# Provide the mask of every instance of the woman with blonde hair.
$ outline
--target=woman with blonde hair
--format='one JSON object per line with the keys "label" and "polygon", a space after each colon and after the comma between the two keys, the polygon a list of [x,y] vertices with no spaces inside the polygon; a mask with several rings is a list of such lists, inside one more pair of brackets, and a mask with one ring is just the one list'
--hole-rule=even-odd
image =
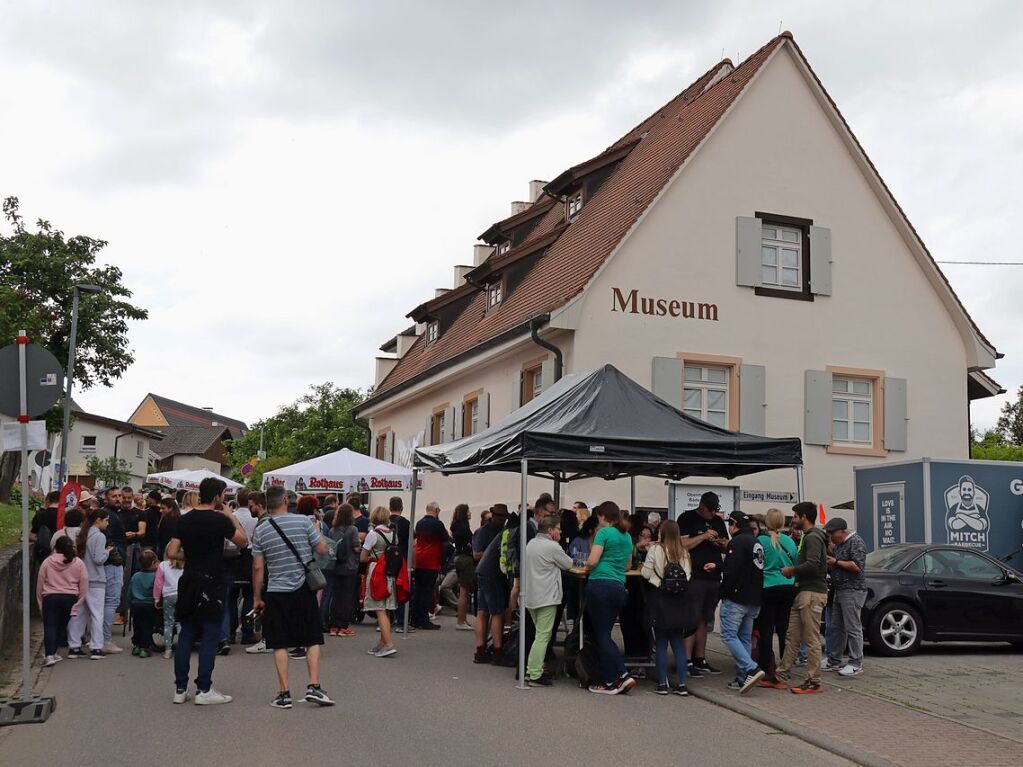
{"label": "woman with blonde hair", "polygon": [[[758,663],[767,676],[757,684],[762,687],[783,689],[787,686],[777,678],[775,658],[784,654],[786,633],[788,629],[790,611],[795,597],[794,579],[782,576],[781,568],[794,566],[797,554],[796,544],[789,535],[780,533],[785,527],[785,515],[780,509],[772,508],[767,513],[758,539],[765,552],[763,579],[762,606],[753,626],[759,631],[758,650]],[[778,637],[778,656],[773,655],[774,635]]]}
{"label": "woman with blonde hair", "polygon": [[200,499],[198,491],[186,491],[182,497],[180,503],[180,514],[182,515],[186,514],[199,504]]}
{"label": "woman with blonde hair", "polygon": [[[655,660],[658,684],[654,692],[661,695],[672,693],[687,697],[687,659],[684,640],[685,633],[695,629],[698,620],[693,599],[687,595],[689,580],[692,576],[692,565],[688,550],[683,547],[678,523],[670,520],[660,523],[658,541],[650,546],[642,568],[642,575],[649,585],[647,597],[648,619],[654,631],[656,646]],[[667,658],[669,644],[674,655],[678,678],[677,685],[669,687]]]}
{"label": "woman with blonde hair", "polygon": [[386,577],[388,595],[383,599],[373,599],[369,585],[376,567],[385,567],[384,554],[389,546],[396,545],[398,541],[397,532],[390,528],[391,514],[387,508],[378,505],[371,513],[370,520],[372,527],[363,544],[360,557],[362,563],[368,563],[366,580],[367,584],[363,607],[364,612],[375,612],[381,636],[379,644],[367,652],[376,657],[386,657],[396,654],[397,650],[393,643],[389,612],[397,609],[395,577]]}

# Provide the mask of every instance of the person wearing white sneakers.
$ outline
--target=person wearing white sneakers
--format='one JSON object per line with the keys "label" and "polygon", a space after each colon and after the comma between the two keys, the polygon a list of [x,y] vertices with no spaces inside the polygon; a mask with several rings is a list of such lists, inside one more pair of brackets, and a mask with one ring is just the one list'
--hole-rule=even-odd
{"label": "person wearing white sneakers", "polygon": [[181,627],[175,655],[175,691],[173,702],[178,705],[189,700],[188,683],[192,647],[196,640],[200,641],[195,701],[196,705],[214,705],[232,702],[231,696],[218,692],[212,685],[212,678],[221,631],[225,594],[223,573],[224,563],[223,552],[225,539],[242,549],[248,545],[248,538],[229,506],[224,506],[222,511],[216,511],[213,506],[222,503],[226,482],[209,476],[200,483],[198,505],[180,519],[166,552],[168,558],[175,559],[183,552],[185,564],[178,586],[176,616]]}
{"label": "person wearing white sneakers", "polygon": [[36,589],[37,603],[43,617],[44,631],[45,666],[51,666],[63,659],[57,651],[59,635],[65,631],[72,613],[83,609],[89,586],[89,577],[84,563],[76,555],[74,543],[66,536],[57,541],[53,552],[41,563],[37,577]]}
{"label": "person wearing white sneakers", "polygon": [[[861,615],[867,592],[864,572],[866,553],[865,543],[859,535],[849,531],[846,520],[836,517],[828,521],[824,528],[834,548],[827,560],[835,593],[832,611],[832,641],[825,671],[835,671],[845,677],[858,676],[863,673],[863,631]],[[841,659],[848,647],[848,663],[843,666]]]}

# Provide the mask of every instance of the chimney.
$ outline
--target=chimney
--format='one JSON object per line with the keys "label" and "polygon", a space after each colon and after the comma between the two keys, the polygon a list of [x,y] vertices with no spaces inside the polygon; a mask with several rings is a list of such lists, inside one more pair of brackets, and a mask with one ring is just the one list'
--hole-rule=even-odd
{"label": "chimney", "polygon": [[518,214],[524,211],[530,207],[531,203],[524,201],[511,201],[511,215],[513,216]]}
{"label": "chimney", "polygon": [[482,244],[474,244],[473,249],[473,265],[478,266],[485,262],[493,253],[495,249],[493,246]]}
{"label": "chimney", "polygon": [[454,265],[454,288],[456,289],[464,284],[465,275],[475,267],[468,265]]}
{"label": "chimney", "polygon": [[435,298],[438,298],[449,292],[450,289],[446,288],[435,288]]}
{"label": "chimney", "polygon": [[529,183],[529,196],[530,202],[534,203],[544,194],[543,190],[548,182],[541,180],[531,180]]}
{"label": "chimney", "polygon": [[384,379],[394,368],[398,362],[398,357],[377,357],[375,360],[376,364],[375,377],[375,382],[374,386],[378,386]]}
{"label": "chimney", "polygon": [[415,342],[418,336],[411,334],[401,334],[397,336],[397,358],[402,358]]}

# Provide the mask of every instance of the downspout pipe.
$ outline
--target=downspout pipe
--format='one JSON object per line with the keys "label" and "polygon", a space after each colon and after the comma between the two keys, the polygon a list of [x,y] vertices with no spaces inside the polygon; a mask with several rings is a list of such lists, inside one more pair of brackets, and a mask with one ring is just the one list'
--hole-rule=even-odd
{"label": "downspout pipe", "polygon": [[538,334],[538,329],[545,323],[550,321],[550,314],[544,314],[532,319],[529,324],[530,336],[533,342],[540,347],[550,351],[554,354],[554,380],[557,381],[563,376],[563,354],[559,347],[551,343],[540,338]]}

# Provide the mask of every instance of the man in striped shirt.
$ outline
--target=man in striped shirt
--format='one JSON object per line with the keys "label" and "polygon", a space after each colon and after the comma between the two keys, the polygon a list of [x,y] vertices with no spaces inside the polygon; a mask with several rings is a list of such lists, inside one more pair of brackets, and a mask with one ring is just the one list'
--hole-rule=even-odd
{"label": "man in striped shirt", "polygon": [[305,586],[305,564],[313,559],[313,555],[324,555],[328,547],[309,516],[288,514],[287,490],[272,486],[265,494],[269,518],[255,528],[252,541],[254,609],[262,612],[263,640],[273,652],[280,687],[278,695],[271,703],[274,708],[292,708],[288,677],[288,647],[305,647],[309,681],[303,700],[323,706],[335,704],[319,686],[320,647],[323,643],[322,625],[316,595]]}

